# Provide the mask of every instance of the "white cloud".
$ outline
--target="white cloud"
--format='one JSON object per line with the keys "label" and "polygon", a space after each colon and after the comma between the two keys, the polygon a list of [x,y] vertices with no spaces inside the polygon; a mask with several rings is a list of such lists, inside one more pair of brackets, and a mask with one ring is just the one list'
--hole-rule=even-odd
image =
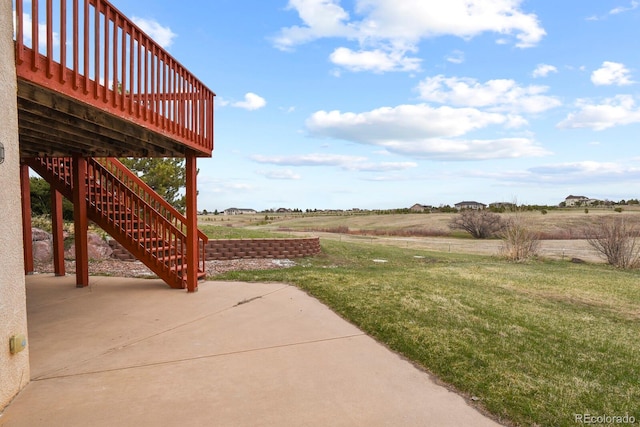
{"label": "white cloud", "polygon": [[[520,7],[522,0],[450,0],[446,2],[417,2],[413,0],[356,0],[354,11],[361,19],[354,19],[342,6],[340,0],[289,0],[287,9],[296,11],[303,24],[283,28],[273,41],[276,47],[283,50],[291,50],[296,46],[326,37],[343,38],[358,43],[358,49],[343,47],[336,49],[331,56],[332,61],[353,71],[414,71],[419,64],[419,59],[406,56],[408,52],[415,52],[421,39],[450,35],[459,37],[467,40],[486,32],[493,32],[501,35],[498,43],[505,43],[508,37],[515,37],[517,47],[524,48],[536,45],[546,34],[535,14],[523,12]],[[452,62],[461,61],[460,56],[451,56]]]}
{"label": "white cloud", "polygon": [[237,195],[240,193],[248,193],[257,189],[254,186],[250,184],[228,180],[213,180],[209,179],[205,176],[198,178],[200,182],[199,181],[198,191],[201,195],[214,194],[228,194]]}
{"label": "white cloud", "polygon": [[290,166],[344,166],[359,162],[363,162],[367,160],[365,157],[329,154],[315,153],[310,154],[285,156],[275,156],[255,155],[249,156],[253,161],[261,163]]}
{"label": "white cloud", "polygon": [[229,105],[230,103],[231,102],[219,95],[217,95],[215,99],[216,106],[219,107],[223,107]]}
{"label": "white cloud", "polygon": [[546,33],[539,24],[536,14],[524,14],[519,7],[522,0],[450,0],[446,3],[418,2],[411,0],[356,0],[355,12],[363,16],[362,21],[350,21],[350,15],[340,4],[340,0],[290,0],[287,9],[296,10],[304,25],[282,28],[280,35],[274,41],[277,47],[285,49],[323,37],[342,37],[360,39],[407,41],[413,43],[423,38],[452,35],[467,39],[485,32],[494,32],[505,35],[516,34],[518,47],[529,47],[537,44]]}
{"label": "white cloud", "polygon": [[557,73],[558,71],[556,67],[552,65],[546,64],[539,64],[533,72],[532,73],[533,78],[546,77],[551,73]]}
{"label": "white cloud", "polygon": [[555,97],[543,95],[548,91],[548,87],[535,85],[524,87],[518,85],[514,80],[504,79],[489,80],[483,84],[472,78],[445,77],[438,75],[433,77],[428,77],[418,84],[420,98],[426,101],[435,102],[457,106],[480,107],[488,108],[492,111],[507,111],[513,113],[538,113],[560,106],[561,102]]}
{"label": "white cloud", "polygon": [[364,181],[377,182],[389,182],[406,181],[412,179],[405,174],[392,174],[390,175],[377,175],[363,178]]}
{"label": "white cloud", "polygon": [[485,32],[493,32],[503,35],[511,35],[515,33],[518,47],[529,47],[538,43],[545,33],[534,14],[525,14],[519,9],[521,0],[450,0],[446,2],[417,2],[413,0],[359,0],[356,6],[356,10],[367,15],[359,25],[360,32],[372,38],[380,37],[392,40],[396,39],[414,42],[422,38],[450,35],[468,39]]}
{"label": "white cloud", "polygon": [[266,105],[266,100],[258,95],[250,92],[245,94],[244,101],[240,101],[232,103],[231,105],[238,108],[241,108],[252,111],[262,108]]}
{"label": "white cloud", "polygon": [[270,179],[285,180],[298,180],[302,177],[289,169],[283,170],[260,170],[255,172],[266,177]]}
{"label": "white cloud", "polygon": [[569,162],[530,168],[529,171],[540,174],[553,175],[580,174],[585,176],[592,176],[595,174],[604,174],[619,173],[621,169],[620,165],[612,162],[580,161],[582,162]]}
{"label": "white cloud", "polygon": [[582,184],[587,183],[591,186],[601,183],[614,182],[618,183],[626,181],[635,181],[640,178],[640,168],[629,166],[621,163],[609,162],[585,161],[578,162],[569,162],[545,165],[530,168],[524,171],[507,173],[501,176],[494,176],[494,178],[501,179],[507,178],[511,181],[527,182],[538,185],[545,184],[556,186],[560,184]]}
{"label": "white cloud", "polygon": [[254,188],[251,184],[241,183],[235,183],[231,182],[224,185],[224,188],[228,190],[237,191],[249,191],[254,189]]}
{"label": "white cloud", "polygon": [[432,160],[461,161],[502,159],[545,156],[550,153],[534,143],[531,139],[525,138],[475,139],[445,139],[434,138],[429,139],[410,141],[385,141],[383,144],[387,149],[396,153],[419,158],[424,158]]}
{"label": "white cloud", "polygon": [[612,9],[606,14],[601,16],[597,15],[592,15],[586,18],[587,21],[597,21],[605,19],[610,15],[617,15],[631,11],[636,9],[640,6],[640,2],[635,0],[631,0],[628,7],[623,6],[619,6]]}
{"label": "white cloud", "polygon": [[288,10],[296,10],[300,18],[304,22],[304,26],[295,26],[281,29],[279,36],[274,39],[274,43],[277,48],[284,50],[289,50],[295,46],[301,44],[320,38],[327,37],[351,37],[356,36],[356,32],[353,27],[346,23],[350,18],[348,13],[339,5],[339,0],[290,0],[287,7]]}
{"label": "white cloud", "polygon": [[410,58],[405,56],[404,52],[396,51],[387,51],[380,49],[354,52],[350,49],[343,47],[339,47],[330,56],[331,62],[354,72],[363,71],[383,72],[394,71],[419,71],[421,60],[417,58]]}
{"label": "white cloud", "polygon": [[630,11],[636,9],[640,4],[638,1],[632,0],[629,6],[628,7],[620,6],[613,9],[609,11],[609,14],[613,15],[622,13]]}
{"label": "white cloud", "polygon": [[545,186],[556,188],[560,185],[565,185],[569,184],[586,186],[592,188],[599,184],[631,182],[636,182],[640,177],[640,168],[622,163],[589,161],[578,161],[543,165],[521,170],[507,170],[497,171],[473,170],[462,174],[466,176],[491,179],[510,185],[525,184],[538,187]]}
{"label": "white cloud", "polygon": [[379,163],[367,162],[361,163],[354,163],[350,165],[346,165],[344,168],[348,170],[358,171],[375,172],[381,172],[398,171],[405,170],[417,167],[417,163],[413,162],[383,162]]}
{"label": "white cloud", "polygon": [[568,115],[566,119],[559,123],[556,127],[563,128],[589,128],[598,131],[604,130],[615,126],[626,125],[640,122],[640,109],[636,106],[635,101],[631,95],[618,95],[617,96],[603,100],[600,104],[595,104],[588,100],[578,100],[576,104],[580,111]]}
{"label": "white cloud", "polygon": [[172,45],[174,38],[178,36],[168,27],[163,26],[153,19],[142,18],[134,16],[132,17],[132,21],[153,39],[157,43],[162,47],[166,49]]}
{"label": "white cloud", "polygon": [[601,68],[594,71],[591,76],[591,81],[596,85],[617,85],[619,86],[632,84],[634,82],[630,80],[630,71],[621,63],[604,61]]}
{"label": "white cloud", "polygon": [[395,107],[384,107],[362,113],[343,113],[339,111],[318,111],[305,121],[308,129],[314,135],[374,144],[378,141],[397,139],[406,139],[460,136],[474,130],[483,128],[489,125],[504,124],[507,120],[506,116],[495,113],[486,113],[473,108],[453,108],[446,106],[435,108],[425,104],[403,105]]}
{"label": "white cloud", "polygon": [[399,171],[417,167],[417,163],[413,162],[382,162],[378,163],[370,161],[365,157],[342,155],[311,153],[313,154],[282,156],[271,156],[257,155],[251,156],[251,159],[259,163],[292,166],[331,166],[350,171],[373,172],[378,172]]}
{"label": "white cloud", "polygon": [[459,50],[453,50],[446,58],[447,61],[456,64],[460,64],[464,62],[465,61],[465,57],[464,52],[463,52]]}
{"label": "white cloud", "polygon": [[544,155],[548,153],[528,138],[508,138],[485,140],[473,139],[454,139],[475,130],[481,129],[491,125],[510,125],[513,120],[509,116],[495,113],[483,112],[473,108],[453,108],[446,106],[435,108],[424,104],[381,108],[363,113],[349,113],[318,111],[306,120],[306,126],[312,136],[340,139],[380,147],[390,152],[423,158],[458,160],[509,158]]}
{"label": "white cloud", "polygon": [[529,123],[525,118],[519,115],[515,115],[507,114],[506,117],[507,119],[505,123],[505,128],[512,129],[521,128],[528,125]]}
{"label": "white cloud", "polygon": [[[23,41],[26,47],[32,47],[32,15],[23,11],[22,25],[24,38]],[[46,52],[47,46],[47,27],[45,23],[38,23],[38,48],[42,53]],[[59,33],[54,31],[52,34],[53,47],[60,47],[60,37]],[[15,9],[13,12],[14,38],[17,26],[16,14]]]}

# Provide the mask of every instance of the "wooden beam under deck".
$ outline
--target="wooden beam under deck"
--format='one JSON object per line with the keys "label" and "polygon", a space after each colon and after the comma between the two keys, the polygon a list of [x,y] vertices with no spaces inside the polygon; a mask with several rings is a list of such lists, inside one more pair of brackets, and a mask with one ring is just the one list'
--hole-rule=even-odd
{"label": "wooden beam under deck", "polygon": [[[75,153],[92,157],[185,157],[187,147],[169,136],[146,128],[123,117],[119,117],[50,89],[19,79],[18,84],[18,96],[20,147],[21,157],[52,157],[69,156]],[[210,153],[196,152],[197,156],[210,156]]]}
{"label": "wooden beam under deck", "polygon": [[34,271],[33,246],[31,222],[32,212],[30,194],[30,190],[29,167],[24,164],[20,164],[20,171],[21,196],[22,212],[23,247],[23,253],[25,274],[32,274]]}
{"label": "wooden beam under deck", "polygon": [[187,152],[185,169],[186,181],[186,191],[187,243],[186,247],[187,263],[187,281],[186,286],[189,293],[198,291],[198,241],[197,214],[197,174],[196,157],[193,152]]}
{"label": "wooden beam under deck", "polygon": [[75,251],[76,281],[76,287],[85,287],[89,285],[88,256],[88,219],[86,198],[87,190],[86,184],[87,174],[86,159],[78,155],[74,155],[72,163],[73,171],[73,198]]}
{"label": "wooden beam under deck", "polygon": [[53,246],[53,260],[54,272],[56,276],[65,276],[64,249],[63,211],[63,203],[62,194],[53,188],[50,189],[51,201],[51,214],[52,224]]}
{"label": "wooden beam under deck", "polygon": [[[108,131],[88,122],[50,119],[43,119],[41,115],[35,114],[26,108],[21,108],[20,127],[20,136],[22,145],[29,148],[30,153],[35,152],[39,153],[46,152],[50,156],[68,156],[68,148],[71,144],[76,151],[90,157],[109,157],[110,154],[138,152],[141,156],[146,153],[136,139],[120,134],[120,140],[115,143]],[[98,142],[102,142],[100,146],[96,146]],[[59,150],[54,154],[53,149]],[[123,155],[118,154],[117,158]]]}

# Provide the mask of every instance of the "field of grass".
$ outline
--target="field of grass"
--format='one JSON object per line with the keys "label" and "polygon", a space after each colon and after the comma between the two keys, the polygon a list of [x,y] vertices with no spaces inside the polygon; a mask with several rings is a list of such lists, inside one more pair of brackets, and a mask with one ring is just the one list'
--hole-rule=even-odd
{"label": "field of grass", "polygon": [[[379,234],[386,232],[402,234],[429,235],[444,235],[456,237],[462,237],[459,232],[452,233],[448,225],[457,213],[396,213],[380,214],[366,211],[338,213],[282,213],[231,215],[214,215],[198,216],[199,225],[210,225],[268,230],[319,231],[346,229],[353,231],[366,233],[367,231]],[[640,226],[640,207],[626,205],[620,214],[609,208],[589,208],[587,214],[583,208],[560,209],[550,210],[544,215],[539,211],[530,211],[518,213],[532,229],[550,237],[575,238],[587,227],[604,216],[623,217]],[[503,218],[509,218],[514,213],[502,213]]]}
{"label": "field of grass", "polygon": [[[451,231],[448,225],[457,213],[425,213],[381,214],[369,212],[344,212],[340,213],[296,213],[219,216],[208,215],[199,217],[200,227],[216,226],[216,230],[227,227],[218,238],[251,237],[247,230],[268,233],[254,235],[253,237],[268,237],[270,233],[278,233],[282,236],[318,236],[325,240],[332,239],[437,251],[474,254],[498,255],[503,243],[498,239],[474,239],[467,233],[459,230]],[[549,210],[545,215],[538,211],[500,214],[506,219],[516,215],[532,230],[537,232],[541,238],[538,255],[542,258],[563,260],[574,259],[597,263],[606,261],[584,238],[584,232],[604,217],[623,218],[640,229],[640,208],[631,206],[619,213],[610,208],[590,208],[587,214],[583,208]]]}
{"label": "field of grass", "polygon": [[496,257],[423,251],[412,249],[323,240],[323,255],[303,260],[297,266],[289,269],[260,271],[239,271],[217,276],[215,280],[280,281],[298,285],[369,334],[423,367],[465,395],[502,422],[514,425],[575,426],[574,414],[609,415],[629,415],[640,421],[640,272],[615,270],[606,265],[580,264],[557,261],[537,261],[524,264],[507,262]]}
{"label": "field of grass", "polygon": [[[459,232],[452,233],[448,225],[457,213],[418,213],[396,214],[344,213],[331,215],[303,214],[290,214],[270,216],[268,221],[264,221],[264,216],[251,219],[246,217],[241,225],[248,225],[255,224],[257,228],[274,230],[281,229],[304,231],[327,231],[348,229],[353,232],[380,234],[387,232],[391,234],[402,235],[445,236],[462,237]],[[612,209],[598,208],[590,208],[587,214],[583,209],[550,210],[544,216],[540,211],[522,212],[517,214],[534,230],[542,234],[544,238],[557,238],[566,239],[575,238],[582,235],[583,230],[604,216],[623,217],[634,223],[640,225],[640,210],[634,207],[627,207],[620,213],[616,213]],[[514,213],[502,213],[503,218],[509,218]],[[229,219],[229,221],[240,221],[240,219]]]}
{"label": "field of grass", "polygon": [[270,231],[253,229],[238,227],[227,227],[227,226],[204,224],[200,223],[198,227],[201,231],[211,239],[246,239],[265,238],[284,237],[287,235],[283,233],[275,233]]}

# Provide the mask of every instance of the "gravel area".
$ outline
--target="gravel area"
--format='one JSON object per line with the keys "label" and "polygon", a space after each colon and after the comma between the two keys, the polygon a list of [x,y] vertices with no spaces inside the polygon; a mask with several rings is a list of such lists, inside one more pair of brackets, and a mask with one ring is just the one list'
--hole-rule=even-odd
{"label": "gravel area", "polygon": [[[89,275],[104,275],[120,277],[149,278],[158,277],[140,261],[122,261],[110,258],[102,260],[91,260],[89,263]],[[296,266],[295,262],[287,259],[235,259],[237,260],[219,261],[206,261],[207,276],[212,277],[229,271],[246,270],[260,270],[286,268]],[[53,262],[46,263],[36,263],[34,266],[34,273],[53,273]],[[66,260],[65,263],[66,274],[75,274],[75,260]]]}

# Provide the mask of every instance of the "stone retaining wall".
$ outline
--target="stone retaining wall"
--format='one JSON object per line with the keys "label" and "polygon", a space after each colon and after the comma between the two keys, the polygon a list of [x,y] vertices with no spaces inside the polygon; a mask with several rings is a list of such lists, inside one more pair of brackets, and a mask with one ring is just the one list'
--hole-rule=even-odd
{"label": "stone retaining wall", "polygon": [[[213,239],[209,241],[205,248],[206,260],[228,260],[235,259],[268,258],[280,259],[285,258],[296,258],[309,256],[317,254],[321,252],[320,245],[320,241],[318,237],[310,238],[278,238],[256,239]],[[115,240],[110,240],[109,243],[113,250],[112,257],[122,260],[134,261],[135,257],[131,254]]]}

